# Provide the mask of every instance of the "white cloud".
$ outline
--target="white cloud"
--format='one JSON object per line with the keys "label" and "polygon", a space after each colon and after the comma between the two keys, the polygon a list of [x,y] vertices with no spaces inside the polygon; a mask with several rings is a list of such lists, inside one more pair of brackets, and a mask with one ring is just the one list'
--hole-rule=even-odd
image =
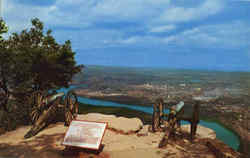
{"label": "white cloud", "polygon": [[176,35],[171,36],[164,39],[165,42],[169,44],[173,44],[185,46],[189,46],[187,45],[194,46],[204,47],[215,48],[229,48],[227,49],[234,48],[243,48],[250,47],[250,43],[247,39],[250,35],[250,25],[241,21],[233,21],[235,22],[224,24],[209,25],[201,26],[197,27],[190,30],[187,30]]}
{"label": "white cloud", "polygon": [[158,33],[171,31],[172,30],[176,29],[176,26],[174,25],[167,25],[163,26],[159,26],[151,28],[150,32]]}
{"label": "white cloud", "polygon": [[141,39],[140,37],[130,37],[130,38],[119,40],[116,42],[123,44],[134,44],[142,40]]}
{"label": "white cloud", "polygon": [[213,15],[217,13],[223,9],[223,5],[222,1],[218,0],[206,0],[206,1],[199,6],[198,6],[194,8],[187,8],[183,7],[173,6],[165,10],[165,11],[160,17],[158,20],[159,21],[172,22],[179,22],[188,21],[192,20],[199,19]]}
{"label": "white cloud", "polygon": [[170,2],[170,0],[156,0],[158,1],[152,0],[106,0],[102,0],[97,3],[97,5],[92,8],[91,12],[97,19],[105,17],[108,18],[104,20],[113,20],[108,17],[113,18],[116,20],[129,20],[129,21],[150,19],[158,15],[160,10],[164,9],[165,7],[169,6]]}
{"label": "white cloud", "polygon": [[66,40],[71,40],[73,49],[79,49],[98,48],[103,48],[112,46],[118,42],[124,35],[123,33],[115,30],[110,29],[110,30],[97,29],[93,29],[91,30],[83,30],[79,31],[69,30],[55,30],[53,33],[54,36],[58,38],[56,39],[60,39],[59,43],[60,42],[64,42]]}
{"label": "white cloud", "polygon": [[[11,31],[19,31],[28,26],[31,18],[36,17],[40,18],[46,25],[55,26],[85,28],[91,26],[91,24],[98,22],[111,22],[115,23],[120,22],[138,22],[146,25],[153,26],[152,30],[154,33],[154,29],[160,31],[165,29],[162,25],[169,25],[173,28],[169,22],[177,22],[186,21],[209,16],[210,15],[214,15],[222,9],[222,3],[216,0],[207,0],[197,7],[193,8],[178,7],[170,3],[170,0],[96,0],[76,0],[72,1],[66,0],[57,0],[52,6],[37,6],[27,5],[15,2],[13,0],[9,0],[4,3],[4,15],[11,28]],[[172,28],[165,28],[167,30]]]}
{"label": "white cloud", "polygon": [[98,27],[96,23],[108,22],[122,24],[121,22],[135,22],[140,23],[140,28],[136,27],[128,31],[142,30],[154,33],[170,32],[178,27],[178,22],[189,22],[193,20],[199,20],[216,14],[223,10],[225,4],[220,0],[207,0],[193,7],[178,6],[170,3],[170,0],[90,0],[76,0],[72,1],[66,0],[57,0],[52,6],[34,6],[17,3],[11,0],[4,2],[4,15],[11,32],[20,31],[30,26],[30,18],[37,17],[49,27],[54,26],[65,28],[77,28],[80,30],[70,31],[66,29],[60,30],[55,30],[55,37],[61,41],[71,39],[75,48],[83,48],[106,47],[114,45],[157,45],[165,43],[170,44],[176,44],[184,46],[191,45],[200,45],[205,47],[214,46],[224,47],[225,46],[234,47],[246,45],[246,39],[244,35],[249,31],[245,24],[239,23],[215,25],[199,26],[193,29],[167,37],[161,37],[145,35],[126,35],[127,32],[121,29],[112,29],[102,28],[101,23]]}
{"label": "white cloud", "polygon": [[177,36],[171,35],[173,36],[170,36],[166,38],[163,39],[163,42],[167,43],[167,44],[177,40],[178,39]]}
{"label": "white cloud", "polygon": [[[9,27],[9,32],[18,32],[31,26],[31,22],[30,21],[31,19],[36,17],[40,19],[40,20],[44,22],[45,26],[56,26],[69,27],[74,28],[74,27],[78,28],[80,27],[82,28],[90,26],[89,22],[85,20],[81,20],[81,15],[76,15],[78,9],[79,11],[79,8],[78,4],[83,2],[79,0],[78,1],[74,0],[74,3],[69,3],[71,1],[57,0],[57,1],[54,5],[48,6],[37,6],[27,5],[19,3],[15,3],[14,1],[10,0],[3,3],[3,9],[4,7],[3,17]],[[74,7],[76,7],[75,13],[74,10],[75,9],[70,10],[66,9],[71,4],[74,9]],[[67,7],[63,6],[63,5],[67,5]]]}
{"label": "white cloud", "polygon": [[109,44],[102,47],[115,46],[123,46],[140,47],[150,47],[159,45],[163,44],[162,38],[153,36],[132,36],[124,38],[124,37],[121,36],[115,39],[105,41],[105,44]]}
{"label": "white cloud", "polygon": [[53,22],[51,21],[49,21],[51,12],[55,11],[56,10],[56,6],[43,7],[37,6],[30,6],[18,3],[14,3],[14,2],[10,0],[3,3],[4,12],[3,13],[3,17],[7,24],[10,32],[18,32],[24,29],[30,28],[31,24],[30,20],[33,18],[37,17],[43,20],[46,24],[51,23]]}
{"label": "white cloud", "polygon": [[249,48],[250,44],[249,40],[247,40],[250,35],[250,25],[241,21],[233,21],[235,22],[224,24],[208,25],[204,25],[169,36],[161,37],[163,36],[143,35],[145,36],[136,35],[132,35],[127,37],[126,33],[117,30],[107,29],[103,30],[97,29],[81,31],[80,32],[74,31],[67,31],[63,30],[55,31],[54,35],[60,39],[66,40],[67,39],[71,39],[74,49],[105,48],[115,46],[144,47],[148,47],[148,48],[156,46],[160,48],[171,46],[176,46],[181,49],[184,48],[190,48],[194,47],[203,48],[211,48],[242,49]]}

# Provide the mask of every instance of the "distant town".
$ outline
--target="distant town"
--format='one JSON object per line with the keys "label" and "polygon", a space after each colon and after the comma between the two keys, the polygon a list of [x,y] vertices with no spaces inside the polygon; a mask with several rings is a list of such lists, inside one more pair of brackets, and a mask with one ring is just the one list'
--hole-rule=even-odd
{"label": "distant town", "polygon": [[[218,121],[238,134],[243,142],[243,148],[250,145],[250,103],[248,87],[243,85],[248,82],[250,78],[248,73],[226,72],[203,72],[183,70],[182,72],[178,71],[164,72],[164,69],[157,74],[156,72],[143,69],[140,71],[137,69],[107,67],[89,66],[85,70],[81,75],[83,75],[84,79],[79,75],[75,77],[74,84],[84,85],[76,90],[77,95],[89,98],[111,101],[119,103],[135,105],[152,106],[157,98],[163,98],[167,104],[174,104],[180,101],[184,101],[187,106],[193,104],[194,100],[200,100],[202,103],[201,118],[205,119]],[[185,80],[186,79],[182,77],[189,76],[189,78]]]}

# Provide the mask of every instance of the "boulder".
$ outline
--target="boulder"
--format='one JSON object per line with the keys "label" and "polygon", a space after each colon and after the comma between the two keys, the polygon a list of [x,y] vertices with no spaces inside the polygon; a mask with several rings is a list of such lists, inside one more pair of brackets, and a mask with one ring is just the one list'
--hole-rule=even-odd
{"label": "boulder", "polygon": [[77,116],[77,120],[93,121],[98,122],[107,122],[108,124],[108,129],[111,129],[117,132],[119,132],[125,134],[129,134],[137,132],[143,127],[143,125],[142,121],[138,118],[133,118],[117,117],[114,115],[107,115],[96,113],[88,113],[90,114],[83,115],[79,115]]}

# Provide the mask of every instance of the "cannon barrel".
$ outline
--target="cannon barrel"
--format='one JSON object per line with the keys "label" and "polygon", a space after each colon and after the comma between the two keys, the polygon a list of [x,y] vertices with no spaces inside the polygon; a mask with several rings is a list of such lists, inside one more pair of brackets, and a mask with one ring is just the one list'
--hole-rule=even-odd
{"label": "cannon barrel", "polygon": [[179,113],[181,110],[182,112],[182,110],[184,106],[184,102],[182,101],[181,101],[176,105],[175,105],[172,107],[171,108],[170,114],[171,113],[175,115]]}
{"label": "cannon barrel", "polygon": [[50,104],[57,99],[57,98],[62,97],[65,95],[63,92],[59,92],[61,93],[58,93],[48,97],[48,98],[45,99],[45,103],[46,105]]}
{"label": "cannon barrel", "polygon": [[184,106],[184,102],[182,101],[180,101],[176,106],[176,111],[178,114],[179,110],[180,112],[181,110]]}

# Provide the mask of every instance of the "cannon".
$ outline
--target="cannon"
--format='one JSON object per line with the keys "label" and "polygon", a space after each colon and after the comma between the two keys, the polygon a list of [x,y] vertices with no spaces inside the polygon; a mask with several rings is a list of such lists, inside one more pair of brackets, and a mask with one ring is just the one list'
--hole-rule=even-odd
{"label": "cannon", "polygon": [[[167,143],[168,139],[175,135],[176,129],[180,128],[181,122],[181,120],[186,121],[187,121],[191,124],[190,133],[190,138],[192,142],[196,133],[198,122],[199,124],[199,120],[200,102],[196,101],[193,107],[192,111],[193,111],[191,115],[187,116],[184,115],[184,102],[182,102],[182,101],[175,105],[167,108],[166,103],[164,103],[163,99],[157,99],[155,104],[154,105],[153,109],[154,109],[153,113],[152,122],[152,131],[155,132],[160,130],[164,130],[168,129],[163,139],[159,145],[159,147],[164,147]],[[164,113],[164,109],[168,109],[169,113]]]}
{"label": "cannon", "polygon": [[[72,91],[69,91],[65,96],[65,93],[55,93],[47,95],[41,91],[36,91],[30,96],[29,103],[31,106],[32,111],[31,109],[30,115],[32,123],[32,126],[30,130],[25,134],[24,138],[29,138],[36,135],[37,134],[43,129],[47,126],[55,119],[57,112],[60,108],[63,109],[65,126],[69,126],[70,122],[77,117],[78,111],[79,106],[76,94]],[[60,104],[63,103],[64,105]]]}

